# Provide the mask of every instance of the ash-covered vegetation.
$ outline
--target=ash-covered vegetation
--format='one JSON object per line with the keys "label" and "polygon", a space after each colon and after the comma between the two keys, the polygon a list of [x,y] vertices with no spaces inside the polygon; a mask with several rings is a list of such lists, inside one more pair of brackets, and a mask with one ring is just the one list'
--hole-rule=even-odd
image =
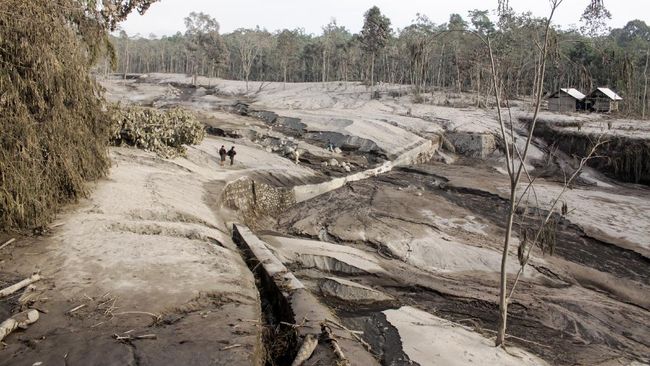
{"label": "ash-covered vegetation", "polygon": [[202,141],[205,135],[204,127],[192,113],[179,108],[160,111],[152,108],[133,106],[123,107],[116,105],[111,108],[111,143],[118,146],[123,144],[140,148],[149,151],[153,151],[166,158],[170,158],[184,155],[186,150],[184,145],[198,144]]}
{"label": "ash-covered vegetation", "polygon": [[103,55],[113,55],[107,32],[134,10],[144,12],[153,0],[105,1],[101,7],[96,1],[76,0],[56,0],[40,1],[2,0],[0,6],[0,229],[22,229],[42,227],[51,220],[61,205],[84,196],[87,192],[86,182],[102,177],[110,167],[107,152],[110,131],[106,118],[101,88],[90,74],[90,69]]}

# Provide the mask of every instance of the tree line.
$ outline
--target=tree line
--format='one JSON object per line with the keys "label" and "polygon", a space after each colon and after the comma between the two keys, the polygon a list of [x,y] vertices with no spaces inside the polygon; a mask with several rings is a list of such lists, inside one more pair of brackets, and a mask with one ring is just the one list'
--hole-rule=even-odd
{"label": "tree line", "polygon": [[[240,80],[255,80],[297,82],[366,81],[371,84],[375,81],[412,85],[416,92],[439,90],[477,93],[476,104],[493,92],[490,80],[491,73],[485,48],[477,35],[489,35],[502,73],[503,92],[511,98],[532,95],[536,65],[535,49],[541,42],[544,20],[529,13],[517,14],[508,8],[501,12],[497,22],[491,21],[488,10],[471,10],[466,17],[453,13],[445,24],[435,24],[424,15],[417,15],[413,23],[402,29],[391,29],[390,20],[374,6],[365,15],[364,28],[358,33],[353,33],[333,20],[323,27],[320,35],[307,34],[303,29],[287,29],[271,32],[261,28],[241,29],[221,35],[218,21],[204,13],[191,13],[185,20],[186,32],[164,37],[128,37],[125,32],[111,38],[117,52],[118,71],[124,73],[180,73]],[[600,86],[610,87],[624,96],[622,111],[628,114],[641,114],[647,102],[647,71],[650,48],[650,27],[641,20],[632,20],[622,28],[603,31],[604,23],[592,22],[610,15],[599,13],[589,16],[586,11],[589,29],[552,29],[549,41],[549,63],[544,82],[544,93],[551,92],[563,87],[573,87],[586,92]]]}

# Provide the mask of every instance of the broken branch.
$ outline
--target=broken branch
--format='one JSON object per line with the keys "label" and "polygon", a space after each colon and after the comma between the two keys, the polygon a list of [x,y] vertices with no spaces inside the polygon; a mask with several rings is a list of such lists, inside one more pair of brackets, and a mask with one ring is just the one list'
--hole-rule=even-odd
{"label": "broken branch", "polygon": [[318,344],[317,338],[312,334],[307,334],[304,339],[300,348],[291,366],[301,366],[304,362],[310,358]]}
{"label": "broken branch", "polygon": [[85,307],[86,305],[87,304],[82,304],[80,305],[75,307],[71,309],[67,312],[67,314],[71,314],[78,310],[79,310]]}
{"label": "broken branch", "polygon": [[117,334],[112,335],[116,340],[121,341],[127,341],[147,339],[157,339],[157,335],[155,334],[148,334],[136,336],[127,335],[125,336],[121,336]]}
{"label": "broken branch", "polygon": [[1,250],[9,245],[15,241],[17,240],[14,238],[12,238],[10,239],[0,246],[0,250]]}
{"label": "broken branch", "polygon": [[221,349],[223,350],[227,350],[243,346],[240,344],[234,344],[223,348]]}
{"label": "broken branch", "polygon": [[360,337],[359,338],[358,334],[363,334],[363,332],[359,331],[352,330],[339,323],[334,321],[330,319],[326,319],[326,321],[339,327],[339,328],[344,330],[348,332],[359,342],[370,352],[372,351],[370,344],[369,344]]}
{"label": "broken branch", "polygon": [[339,360],[341,364],[345,365],[349,365],[349,362],[343,353],[339,345],[337,340],[334,336],[330,327],[325,322],[321,322],[321,331],[323,336],[325,340],[329,341],[335,354]]}
{"label": "broken branch", "polygon": [[41,276],[39,274],[35,274],[31,276],[31,277],[17,283],[4,289],[0,290],[0,298],[10,295],[21,289],[30,285],[35,282],[40,280]]}
{"label": "broken branch", "polygon": [[148,315],[152,317],[157,321],[158,321],[163,317],[160,315],[148,312],[140,311],[125,311],[127,312],[113,313],[114,316],[121,315],[135,314],[138,315]]}

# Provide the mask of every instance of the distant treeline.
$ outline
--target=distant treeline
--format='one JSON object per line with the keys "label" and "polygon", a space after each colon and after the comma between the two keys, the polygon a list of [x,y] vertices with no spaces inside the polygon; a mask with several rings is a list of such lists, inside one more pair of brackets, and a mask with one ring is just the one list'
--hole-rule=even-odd
{"label": "distant treeline", "polygon": [[[210,76],[232,79],[300,82],[333,81],[376,81],[414,85],[416,92],[435,90],[476,92],[478,104],[494,91],[487,49],[480,37],[491,39],[497,60],[502,92],[513,98],[530,95],[533,90],[535,69],[538,65],[535,48],[542,43],[544,20],[527,14],[518,14],[508,11],[501,14],[497,23],[491,22],[487,11],[472,10],[466,18],[453,13],[446,24],[435,24],[421,14],[410,26],[396,30],[390,29],[390,21],[374,7],[366,15],[364,29],[358,34],[353,34],[333,21],[325,26],[321,35],[307,34],[301,29],[270,32],[264,29],[239,29],[231,33],[220,35],[218,21],[204,14],[192,13],[186,20],[186,32],[162,38],[127,37],[125,33],[112,38],[117,55],[117,71],[124,73],[143,73],[158,72]],[[650,27],[640,20],[633,20],[623,28],[595,33],[582,30],[553,30],[549,51],[545,84],[545,93],[564,87],[574,87],[586,93],[598,86],[607,86],[619,92],[625,99],[621,106],[622,113],[641,116],[647,96],[648,54],[650,50]],[[385,34],[380,33],[383,25],[387,28]]]}

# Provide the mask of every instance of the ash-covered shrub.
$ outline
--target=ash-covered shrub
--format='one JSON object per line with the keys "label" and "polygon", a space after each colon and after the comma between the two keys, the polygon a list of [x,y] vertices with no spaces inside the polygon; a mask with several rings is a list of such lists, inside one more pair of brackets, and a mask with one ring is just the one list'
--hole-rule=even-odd
{"label": "ash-covered shrub", "polygon": [[193,114],[180,108],[165,110],[158,110],[146,107],[132,106],[122,107],[117,105],[109,108],[112,132],[111,137],[111,143],[118,146],[125,144],[158,153],[161,157],[170,158],[186,154],[184,145],[199,144],[205,136],[204,126],[199,122]]}

